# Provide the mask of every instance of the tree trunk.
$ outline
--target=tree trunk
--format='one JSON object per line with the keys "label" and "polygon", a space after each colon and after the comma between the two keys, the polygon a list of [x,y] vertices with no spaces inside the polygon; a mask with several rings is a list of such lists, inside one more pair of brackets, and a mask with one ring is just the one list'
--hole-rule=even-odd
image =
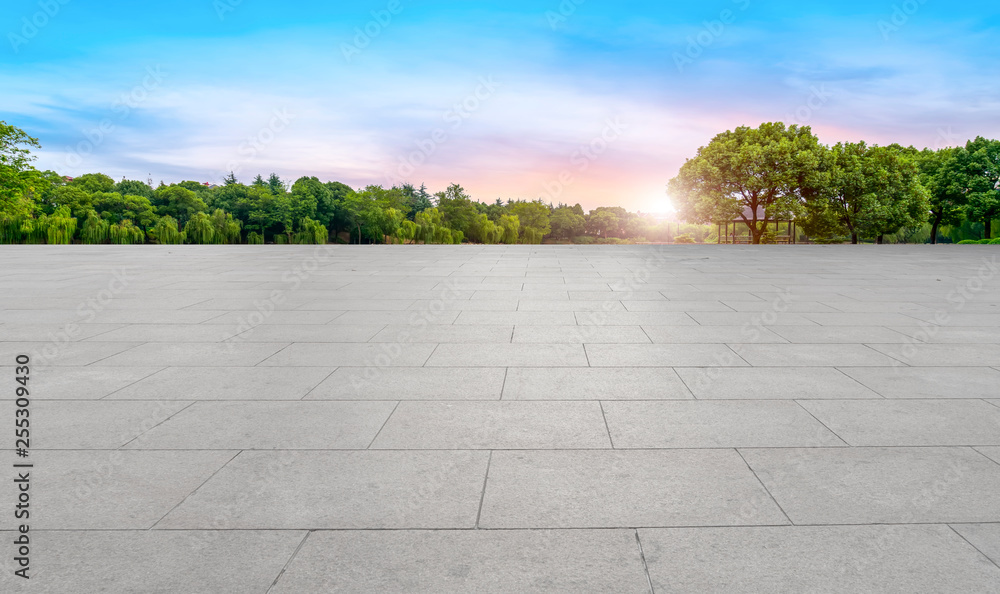
{"label": "tree trunk", "polygon": [[884,242],[884,236],[881,234],[880,233],[877,237],[876,242],[877,245],[882,245]]}
{"label": "tree trunk", "polygon": [[992,223],[991,219],[987,218],[984,222],[984,227],[985,235],[984,239],[992,239],[991,234],[991,223]]}
{"label": "tree trunk", "polygon": [[935,216],[935,217],[932,223],[931,239],[930,242],[934,246],[937,242],[937,237],[938,231],[943,214],[943,213]]}
{"label": "tree trunk", "polygon": [[856,233],[852,233],[851,240],[852,245],[857,245],[859,242],[858,234]]}

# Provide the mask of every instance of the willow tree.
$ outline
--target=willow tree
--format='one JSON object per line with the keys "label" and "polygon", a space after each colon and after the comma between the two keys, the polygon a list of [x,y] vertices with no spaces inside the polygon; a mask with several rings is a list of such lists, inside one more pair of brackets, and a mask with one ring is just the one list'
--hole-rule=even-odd
{"label": "willow tree", "polygon": [[80,235],[81,239],[84,244],[103,244],[109,240],[109,232],[110,224],[99,216],[95,211],[90,211],[87,216],[80,230]]}
{"label": "willow tree", "polygon": [[742,127],[719,134],[706,146],[700,148],[695,157],[686,161],[678,175],[669,182],[668,191],[681,216],[690,222],[709,223],[740,220],[747,226],[754,244],[759,244],[771,223],[777,220],[790,218],[802,212],[805,200],[811,196],[814,186],[822,182],[818,169],[824,149],[808,126],[788,125],[779,122],[763,124],[757,128]]}
{"label": "willow tree", "polygon": [[151,231],[150,236],[155,239],[157,243],[164,245],[172,245],[183,244],[186,235],[178,229],[178,224],[177,220],[170,216],[162,216]]}
{"label": "willow tree", "polygon": [[125,219],[119,223],[112,225],[109,229],[109,238],[112,244],[139,244],[145,242],[145,234],[143,230],[135,225],[131,220]]}
{"label": "willow tree", "polygon": [[196,212],[190,218],[184,226],[184,233],[188,242],[196,244],[212,244],[215,237],[215,226],[211,218],[203,212]]}

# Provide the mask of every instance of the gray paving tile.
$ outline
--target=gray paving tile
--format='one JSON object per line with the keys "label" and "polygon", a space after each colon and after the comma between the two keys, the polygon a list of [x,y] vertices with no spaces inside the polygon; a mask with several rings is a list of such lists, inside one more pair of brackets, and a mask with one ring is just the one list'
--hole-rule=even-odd
{"label": "gray paving tile", "polygon": [[344,315],[345,311],[269,311],[265,309],[261,311],[255,310],[232,311],[221,313],[217,311],[212,312],[215,316],[202,324],[207,325],[229,327],[241,331],[258,326],[275,324],[280,325],[302,325],[327,324]]}
{"label": "gray paving tile", "polygon": [[282,531],[40,531],[31,533],[33,570],[30,582],[13,576],[13,561],[4,559],[6,581],[0,583],[5,592],[59,593],[74,592],[265,592],[273,582],[305,536],[304,532]]}
{"label": "gray paving tile", "polygon": [[944,525],[916,526],[851,526],[640,529],[639,534],[653,587],[659,592],[849,592],[983,592],[993,590],[1000,581],[1000,571]]}
{"label": "gray paving tile", "polygon": [[306,367],[284,368],[262,367],[170,367],[109,395],[107,400],[172,400],[176,399],[191,400],[298,400],[306,395],[333,371],[334,367]]}
{"label": "gray paving tile", "polygon": [[158,402],[127,402],[74,400],[68,401],[50,401],[43,400],[33,404],[31,409],[32,427],[32,449],[114,449],[124,445],[191,404],[184,401]]}
{"label": "gray paving tile", "polygon": [[921,322],[917,319],[901,313],[808,313],[803,315],[807,318],[823,326],[916,326]]}
{"label": "gray paving tile", "polygon": [[[453,324],[461,312],[457,311],[414,311],[347,311],[328,322],[330,326],[347,325],[409,325],[416,329],[428,324]],[[488,322],[496,324],[505,324],[502,322]]]}
{"label": "gray paving tile", "polygon": [[579,528],[614,527],[783,524],[788,522],[736,452],[731,450],[645,450],[623,451],[578,450],[574,451],[499,451],[493,452],[479,526],[486,528]]}
{"label": "gray paving tile", "polygon": [[140,343],[128,342],[97,343],[52,341],[50,342],[0,342],[0,361],[13,363],[16,356],[23,354],[29,355],[31,359],[30,365],[36,371],[44,368],[68,366],[83,366],[104,360],[114,355],[136,347]]}
{"label": "gray paving tile", "polygon": [[967,344],[973,343],[990,344],[1000,344],[1000,328],[996,327],[971,328],[934,326],[930,325],[926,327],[897,327],[893,329],[907,336],[913,337],[922,342],[932,343]]}
{"label": "gray paving tile", "polygon": [[507,370],[503,391],[503,400],[623,400],[688,399],[692,396],[672,368],[522,368],[512,367]]}
{"label": "gray paving tile", "polygon": [[670,344],[630,345],[587,344],[586,350],[591,365],[595,367],[669,367],[692,366],[747,366],[746,362],[734,353],[728,346],[721,344],[696,344],[674,345]]}
{"label": "gray paving tile", "polygon": [[578,449],[611,447],[601,408],[598,402],[525,402],[504,401],[500,402],[401,402],[371,446],[374,449]]}
{"label": "gray paving tile", "polygon": [[993,407],[981,400],[873,400],[809,401],[800,401],[801,405],[852,446],[911,446],[1000,445],[1000,408]]}
{"label": "gray paving tile", "polygon": [[55,324],[51,323],[26,325],[22,324],[10,323],[0,326],[0,342],[27,342],[50,341],[59,342],[84,340],[93,336],[99,335],[123,327],[119,324],[85,324],[72,322],[65,324]]}
{"label": "gray paving tile", "polygon": [[454,321],[455,324],[470,325],[503,325],[507,326],[526,325],[576,325],[576,319],[572,311],[525,311],[503,312],[481,311],[462,311]]}
{"label": "gray paving tile", "polygon": [[[65,400],[75,399],[86,400],[100,399],[117,390],[160,371],[160,367],[60,367],[54,368],[33,370],[29,377],[29,389],[32,400],[46,400],[50,399]],[[0,367],[0,373],[4,373],[13,378],[15,367]]]}
{"label": "gray paving tile", "polygon": [[804,314],[789,313],[773,309],[765,312],[693,312],[689,314],[697,323],[707,326],[733,326],[764,327],[796,325],[814,326],[819,325]]}
{"label": "gray paving tile", "polygon": [[781,507],[796,524],[948,523],[953,522],[1000,522],[1000,465],[994,464],[970,448],[952,447],[919,447],[910,448],[743,449],[741,453]]}
{"label": "gray paving tile", "polygon": [[[217,451],[181,452],[104,450],[80,451],[49,451],[33,450],[29,459],[35,466],[31,503],[32,509],[45,511],[31,516],[31,530],[83,530],[148,529],[232,458],[236,452]],[[15,482],[4,480],[0,492],[9,501],[16,501]],[[13,521],[12,515],[1,527],[9,529]]]}
{"label": "gray paving tile", "polygon": [[898,361],[860,344],[737,344],[730,347],[751,365],[757,367],[814,367],[871,366],[889,367],[894,364],[901,365]]}
{"label": "gray paving tile", "polygon": [[475,526],[489,454],[485,451],[428,452],[358,451],[259,452],[242,453],[160,522],[157,527],[165,529],[192,529],[212,525],[218,529],[293,529],[471,528]]}
{"label": "gray paving tile", "polygon": [[373,366],[380,367],[403,366],[422,366],[438,345],[422,343],[384,343],[380,344],[368,343],[294,343],[282,349],[262,362],[260,366],[271,367],[306,367]]}
{"label": "gray paving tile", "polygon": [[588,361],[583,345],[577,344],[496,344],[440,344],[427,361],[426,367],[506,367],[511,366],[528,367],[559,367],[574,366],[587,367]]}
{"label": "gray paving tile", "polygon": [[888,355],[910,366],[920,366],[931,367],[942,366],[965,367],[982,367],[996,365],[1000,358],[1000,344],[930,344],[910,342],[906,344],[869,344],[871,348]]}
{"label": "gray paving tile", "polygon": [[395,402],[199,402],[154,428],[126,446],[130,449],[262,450],[277,449],[366,449],[375,437],[395,406]]}
{"label": "gray paving tile", "polygon": [[677,372],[697,399],[766,399],[835,398],[881,398],[877,394],[836,369],[821,367],[728,368],[718,367],[714,368],[676,368]]}
{"label": "gray paving tile", "polygon": [[718,301],[707,299],[700,300],[676,300],[662,301],[640,300],[626,300],[621,302],[629,312],[733,312],[732,308]]}
{"label": "gray paving tile", "polygon": [[725,326],[657,326],[644,326],[643,329],[653,343],[662,344],[703,344],[744,343],[787,343],[788,340],[765,328]]}
{"label": "gray paving tile", "polygon": [[387,326],[371,338],[370,342],[411,342],[434,343],[509,343],[513,332],[513,326],[491,325],[487,326],[428,324],[420,327],[401,325]]}
{"label": "gray paving tile", "polygon": [[[146,343],[97,361],[96,366],[150,366],[154,365],[169,366],[204,367],[235,366],[254,366],[283,348],[285,344],[273,343],[187,343],[178,342],[174,343]],[[110,343],[86,343],[90,346],[102,346]]]}
{"label": "gray paving tile", "polygon": [[950,526],[979,551],[988,557],[996,564],[1000,567],[1000,524],[995,523],[991,524],[957,524]]}
{"label": "gray paving tile", "polygon": [[548,531],[361,531],[312,533],[271,592],[275,594],[340,590],[358,592],[516,592],[561,591],[569,592],[600,591],[639,592],[649,589],[634,533],[630,530],[592,530]]}
{"label": "gray paving tile", "polygon": [[371,367],[341,367],[323,381],[308,395],[306,399],[331,400],[499,400],[504,383],[505,368],[463,368],[457,367],[435,368],[407,367]]}
{"label": "gray paving tile", "polygon": [[565,343],[576,344],[593,343],[616,344],[649,344],[650,340],[641,327],[635,326],[518,326],[514,328],[512,343]]}
{"label": "gray paving tile", "polygon": [[978,447],[974,449],[979,450],[979,452],[1000,464],[1000,447]]}
{"label": "gray paving tile", "polygon": [[234,327],[194,324],[130,324],[87,339],[86,342],[189,342],[220,342],[233,337],[239,332],[238,328]]}
{"label": "gray paving tile", "polygon": [[638,448],[701,448],[841,446],[845,443],[794,402],[782,401],[735,401],[684,401],[604,402],[603,407],[614,446],[619,449]]}
{"label": "gray paving tile", "polygon": [[699,324],[688,314],[681,312],[640,312],[593,311],[589,312],[576,312],[575,319],[577,324],[587,326],[641,326],[645,327],[661,325],[672,326],[695,326]]}
{"label": "gray paving tile", "polygon": [[380,325],[362,326],[344,325],[294,325],[262,324],[239,334],[237,340],[244,342],[311,343],[353,343],[367,342],[382,330],[384,326]]}
{"label": "gray paving tile", "polygon": [[898,366],[891,368],[866,368],[844,367],[840,368],[843,372],[887,398],[978,398],[997,395],[997,386],[1000,381],[1000,371],[987,367],[967,367],[959,368],[937,367],[906,367]]}
{"label": "gray paving tile", "polygon": [[898,341],[904,338],[903,334],[887,328],[876,326],[823,326],[819,327],[807,326],[776,326],[771,328],[771,331],[793,343],[817,344],[828,343],[834,344],[839,343],[881,343]]}

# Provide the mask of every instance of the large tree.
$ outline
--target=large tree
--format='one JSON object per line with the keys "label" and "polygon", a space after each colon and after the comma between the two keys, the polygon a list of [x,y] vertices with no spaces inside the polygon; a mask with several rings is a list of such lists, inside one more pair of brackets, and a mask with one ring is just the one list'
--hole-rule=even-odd
{"label": "large tree", "polygon": [[530,202],[518,201],[509,206],[510,213],[518,217],[520,224],[521,242],[532,244],[541,243],[542,238],[551,232],[550,215],[549,206],[540,200]]}
{"label": "large tree", "polygon": [[919,154],[918,162],[921,182],[928,192],[930,206],[931,244],[936,244],[939,230],[942,225],[956,225],[961,223],[964,218],[964,209],[968,202],[961,176],[958,171],[958,155],[962,149],[953,148],[937,150],[925,149]]}
{"label": "large tree", "polygon": [[31,165],[34,158],[30,153],[30,148],[41,148],[38,140],[28,135],[20,129],[0,120],[0,217],[7,216],[14,218],[31,216],[35,208],[33,199],[39,185],[45,181]]}
{"label": "large tree", "polygon": [[968,142],[964,149],[957,156],[959,175],[963,176],[968,202],[966,208],[968,218],[973,221],[982,222],[984,226],[984,237],[989,240],[992,236],[992,221],[1000,217],[1000,140],[990,140],[978,136],[975,140]]}
{"label": "large tree", "polygon": [[754,244],[760,243],[771,222],[800,213],[805,200],[821,180],[816,177],[824,149],[809,127],[790,126],[780,123],[764,123],[758,128],[741,127],[718,135],[682,166],[679,175],[670,181],[668,191],[683,217],[692,222],[710,223],[740,219],[749,229]]}

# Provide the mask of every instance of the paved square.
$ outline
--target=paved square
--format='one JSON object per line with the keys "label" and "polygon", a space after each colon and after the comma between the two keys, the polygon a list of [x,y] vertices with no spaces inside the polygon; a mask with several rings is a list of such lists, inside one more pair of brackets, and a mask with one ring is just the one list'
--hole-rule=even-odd
{"label": "paved square", "polygon": [[[986,246],[462,246],[4,246],[0,253],[0,384],[7,402],[0,424],[13,424],[15,356],[31,354],[31,587],[14,577],[14,517],[3,513],[0,592],[422,592],[1000,591],[1000,250]],[[0,506],[18,499],[9,448],[6,476],[0,476]]]}

